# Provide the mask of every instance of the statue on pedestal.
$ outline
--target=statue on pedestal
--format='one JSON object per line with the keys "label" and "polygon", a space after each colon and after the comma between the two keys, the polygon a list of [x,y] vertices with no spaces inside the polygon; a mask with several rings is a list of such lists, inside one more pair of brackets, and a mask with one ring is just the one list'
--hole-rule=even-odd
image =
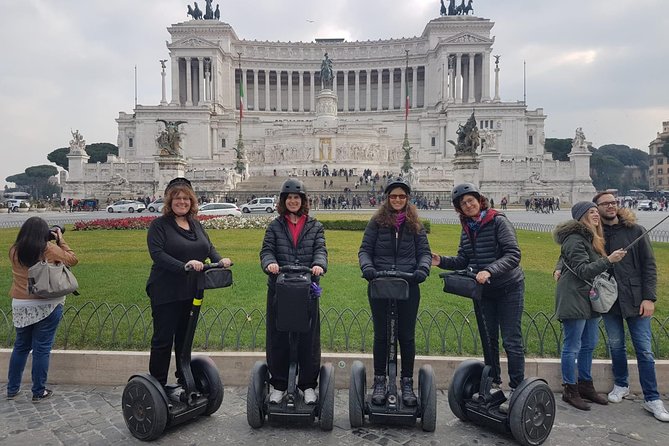
{"label": "statue on pedestal", "polygon": [[575,135],[572,142],[572,149],[580,148],[584,148],[586,147],[585,140],[585,136],[582,127],[578,127],[575,132]]}
{"label": "statue on pedestal", "polygon": [[75,153],[84,153],[85,151],[86,142],[83,137],[79,132],[79,130],[75,130],[77,131],[71,132],[73,138],[70,142],[70,153],[74,154]]}
{"label": "statue on pedestal", "polygon": [[328,56],[327,51],[324,55],[324,58],[321,64],[320,74],[322,86],[323,89],[332,88],[333,76],[333,69],[332,60]]}
{"label": "statue on pedestal", "polygon": [[455,146],[456,156],[463,155],[474,155],[479,146],[481,141],[476,123],[476,119],[473,111],[473,113],[463,127],[461,124],[456,132],[458,136],[458,142],[456,143],[449,139],[448,142]]}
{"label": "statue on pedestal", "polygon": [[162,156],[181,156],[181,135],[178,128],[179,125],[188,122],[186,121],[168,121],[161,119],[157,119],[156,122],[163,122],[165,125],[165,130],[160,133],[156,141],[160,150],[159,155]]}

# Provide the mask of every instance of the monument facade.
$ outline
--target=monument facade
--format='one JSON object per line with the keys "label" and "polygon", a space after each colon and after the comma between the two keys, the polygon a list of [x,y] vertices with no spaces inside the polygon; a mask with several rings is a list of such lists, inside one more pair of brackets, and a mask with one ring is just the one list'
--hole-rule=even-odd
{"label": "monument facade", "polygon": [[[342,39],[318,39],[313,42],[274,42],[239,39],[231,25],[215,19],[194,19],[167,27],[172,39],[166,43],[170,59],[162,61],[163,98],[157,105],[137,105],[133,113],[120,112],[117,119],[119,155],[100,165],[86,165],[83,157],[70,158],[70,165],[80,163],[64,186],[64,194],[94,196],[104,194],[104,186],[115,173],[127,179],[132,189],[145,196],[160,193],[160,159],[169,152],[183,159],[184,174],[192,179],[197,190],[217,194],[232,190],[249,176],[301,174],[327,165],[331,169],[352,169],[355,175],[368,168],[375,172],[399,172],[406,152],[402,150],[405,130],[411,147],[412,174],[418,190],[448,191],[460,177],[459,167],[466,168],[466,177],[477,181],[483,191],[498,201],[506,195],[512,203],[532,193],[548,193],[570,203],[592,196],[593,189],[589,176],[589,151],[572,157],[569,162],[558,162],[545,152],[544,109],[529,110],[523,101],[502,101],[500,91],[500,56],[491,56],[494,42],[492,20],[464,14],[444,15],[428,22],[420,36],[385,40],[347,42]],[[246,167],[242,175],[237,171],[237,148],[241,139]],[[169,122],[177,127],[178,150],[169,145]],[[466,148],[467,163],[457,155]],[[171,80],[166,88],[166,66]],[[404,116],[408,91],[408,117]]]}

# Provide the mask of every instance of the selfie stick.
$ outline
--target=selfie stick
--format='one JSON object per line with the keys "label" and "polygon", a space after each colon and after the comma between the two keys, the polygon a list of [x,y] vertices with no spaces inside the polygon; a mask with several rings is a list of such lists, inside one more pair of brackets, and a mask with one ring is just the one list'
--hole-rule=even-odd
{"label": "selfie stick", "polygon": [[637,243],[652,230],[658,226],[663,222],[669,218],[669,215],[665,216],[665,217],[652,227],[646,230],[638,237],[627,246],[624,250],[627,251],[631,248]]}

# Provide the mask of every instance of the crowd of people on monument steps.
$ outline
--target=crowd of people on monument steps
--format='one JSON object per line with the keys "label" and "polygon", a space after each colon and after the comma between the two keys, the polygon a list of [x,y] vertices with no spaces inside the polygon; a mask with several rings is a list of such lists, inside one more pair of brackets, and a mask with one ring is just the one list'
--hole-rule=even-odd
{"label": "crowd of people on monument steps", "polygon": [[[660,397],[652,348],[651,320],[657,298],[657,268],[651,241],[631,209],[624,207],[614,195],[603,191],[590,200],[573,204],[570,219],[557,225],[552,235],[561,250],[552,276],[557,283],[555,294],[555,314],[562,327],[561,350],[562,400],[579,410],[590,410],[592,404],[620,403],[630,392],[625,325],[637,360],[638,377],[643,393],[642,407],[660,421],[669,422],[669,415]],[[431,250],[408,180],[400,176],[387,178],[379,207],[367,225],[358,254],[362,277],[372,281],[379,271],[395,268],[412,275],[410,297],[399,309],[399,346],[401,353],[401,394],[405,406],[417,404],[413,384],[416,318],[420,303],[420,285],[429,276],[431,267],[452,270],[471,269],[484,290],[481,300],[472,300],[481,338],[491,338],[494,349],[484,349],[484,363],[492,367],[494,388],[506,387],[509,395],[524,379],[525,361],[521,321],[524,310],[525,276],[520,264],[521,250],[513,227],[503,211],[495,208],[473,183],[456,184],[450,195],[462,227],[457,250],[453,255],[441,255]],[[196,217],[199,201],[188,179],[176,178],[166,186],[162,216],[153,221],[146,237],[153,264],[146,288],[151,302],[154,332],[151,343],[150,373],[163,384],[167,382],[171,351],[181,345],[173,340],[182,336],[193,290],[184,273],[185,264],[200,271],[206,259],[230,267],[231,260],[219,254]],[[27,287],[28,269],[40,260],[59,261],[73,267],[78,261],[72,249],[66,244],[60,228],[49,228],[41,217],[32,217],[23,224],[9,252],[12,269],[12,318],[17,333],[10,360],[6,398],[12,400],[20,393],[23,372],[29,353],[33,351],[32,401],[36,403],[53,395],[47,384],[50,353],[66,296],[50,299],[36,298]],[[313,317],[318,318],[318,303],[322,290],[318,279],[328,268],[324,228],[308,212],[321,204],[321,196],[309,195],[303,181],[291,176],[280,187],[276,217],[267,229],[260,254],[262,268],[268,275],[268,312],[272,310],[274,280],[280,266],[298,261],[313,270]],[[373,400],[383,402],[387,391],[385,339],[386,312],[382,301],[370,301],[374,332],[374,357]],[[301,374],[299,386],[308,405],[317,402],[315,375],[320,365],[320,337],[317,322],[300,353],[300,365],[309,373]],[[608,394],[599,394],[591,372],[593,352],[599,340],[599,326],[602,319],[607,334],[614,384]],[[270,403],[280,403],[285,395],[286,347],[271,336],[273,328],[268,326],[267,358],[273,375]],[[595,312],[590,304],[591,282],[604,271],[616,278],[618,289],[615,303],[606,313]],[[500,363],[499,336],[507,358],[507,385]]]}

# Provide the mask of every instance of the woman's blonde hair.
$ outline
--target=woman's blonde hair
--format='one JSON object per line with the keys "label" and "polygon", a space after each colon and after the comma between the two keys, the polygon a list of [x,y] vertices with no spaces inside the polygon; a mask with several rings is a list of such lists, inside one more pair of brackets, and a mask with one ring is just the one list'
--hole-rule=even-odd
{"label": "woman's blonde hair", "polygon": [[197,216],[198,208],[197,198],[192,188],[187,184],[183,183],[179,183],[168,187],[165,192],[164,199],[164,203],[162,211],[163,215],[168,216],[175,216],[175,215],[172,209],[172,201],[178,194],[182,192],[186,194],[190,201],[190,208],[188,214],[190,216]]}
{"label": "woman's blonde hair", "polygon": [[[395,225],[396,219],[396,211],[394,211],[390,205],[389,198],[386,198],[381,205],[372,218],[379,226],[386,227],[391,227]],[[406,213],[406,224],[412,233],[418,233],[423,227],[418,216],[417,209],[410,201],[410,196],[407,196],[407,202],[403,211]]]}
{"label": "woman's blonde hair", "polygon": [[595,226],[592,225],[587,217],[589,213],[587,213],[581,218],[580,222],[586,226],[590,230],[593,235],[592,243],[594,250],[598,253],[603,256],[607,256],[605,246],[605,241],[601,221],[599,225]]}

